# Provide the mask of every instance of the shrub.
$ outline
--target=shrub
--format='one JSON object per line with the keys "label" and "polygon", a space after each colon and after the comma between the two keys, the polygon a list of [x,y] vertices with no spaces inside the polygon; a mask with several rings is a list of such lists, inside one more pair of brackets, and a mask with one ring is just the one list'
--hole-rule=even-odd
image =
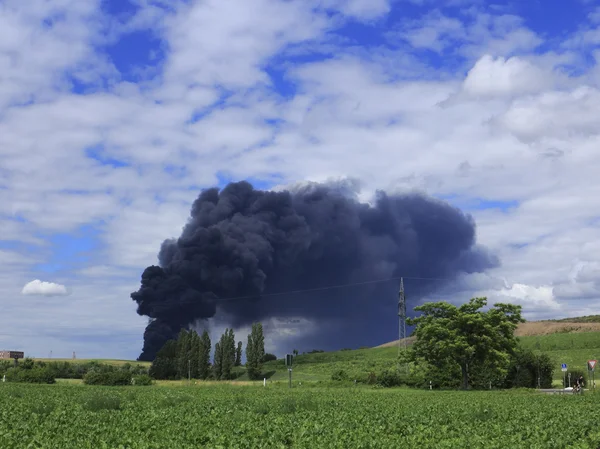
{"label": "shrub", "polygon": [[133,376],[134,383],[132,383],[136,386],[148,386],[153,385],[154,381],[153,380],[149,375],[145,374],[140,374],[142,375],[137,375]]}
{"label": "shrub", "polygon": [[568,374],[571,374],[571,386],[572,388],[575,384],[577,379],[581,376],[583,376],[584,383],[584,387],[588,387],[588,381],[587,377],[588,377],[587,373],[582,370],[578,369],[571,369],[566,373],[565,378],[565,382],[568,386]]}
{"label": "shrub", "polygon": [[399,386],[403,384],[402,379],[398,371],[394,370],[385,370],[378,376],[377,383],[383,387],[387,388]]}
{"label": "shrub", "polygon": [[276,361],[277,359],[277,357],[273,354],[269,353],[265,353],[262,360],[263,362]]}
{"label": "shrub", "polygon": [[86,385],[93,385],[116,386],[130,385],[132,377],[129,372],[117,371],[110,372],[94,371],[90,371],[84,376],[83,380]]}
{"label": "shrub", "polygon": [[347,374],[344,370],[340,369],[339,369],[335,371],[334,371],[331,377],[331,380],[336,381],[344,381],[348,380],[348,376]]}
{"label": "shrub", "polygon": [[11,368],[6,371],[6,377],[9,382],[31,383],[44,384],[52,384],[56,382],[52,372],[45,368],[21,369],[23,368]]}

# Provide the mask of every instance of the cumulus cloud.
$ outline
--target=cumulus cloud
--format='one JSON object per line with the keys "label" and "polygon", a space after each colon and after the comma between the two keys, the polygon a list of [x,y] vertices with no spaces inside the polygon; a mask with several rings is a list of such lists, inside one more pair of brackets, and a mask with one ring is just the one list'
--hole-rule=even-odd
{"label": "cumulus cloud", "polygon": [[49,297],[56,296],[68,296],[70,293],[67,288],[63,285],[51,282],[47,282],[41,281],[36,279],[26,284],[23,288],[21,294],[28,296],[45,296]]}
{"label": "cumulus cloud", "polygon": [[[600,118],[600,53],[591,46],[600,42],[599,9],[572,35],[540,37],[521,18],[477,7],[482,2],[463,0],[469,7],[451,15],[445,5],[422,15],[386,14],[389,8],[404,7],[403,2],[352,0],[277,1],[173,1],[166,12],[158,2],[134,2],[144,6],[132,20],[111,37],[113,46],[130,30],[150,32],[160,41],[152,50],[161,55],[141,81],[123,82],[103,44],[110,19],[103,15],[100,1],[58,0],[54,2],[7,0],[1,4],[6,26],[0,27],[0,66],[5,79],[0,89],[0,151],[2,155],[2,187],[0,191],[0,228],[4,241],[0,254],[8,269],[0,277],[0,294],[11,315],[0,316],[0,327],[13,336],[25,329],[15,318],[24,307],[18,293],[24,283],[39,276],[33,267],[48,260],[42,236],[56,232],[67,233],[84,224],[103,222],[98,259],[78,267],[64,280],[78,292],[50,309],[28,310],[28,321],[46,327],[49,312],[81,326],[77,335],[109,321],[123,340],[95,349],[109,356],[127,346],[130,358],[138,354],[145,320],[137,317],[128,295],[138,287],[141,269],[154,262],[162,240],[179,234],[199,189],[227,178],[264,180],[282,185],[350,176],[360,181],[360,196],[367,198],[377,189],[392,191],[422,190],[468,208],[477,221],[478,240],[499,255],[503,265],[491,273],[462,279],[443,299],[464,301],[478,292],[521,302],[531,318],[592,313],[599,299],[597,273],[591,268],[600,253],[600,228],[598,224]],[[340,28],[349,17],[371,27],[362,37]],[[94,147],[102,158],[120,161],[118,169],[85,156]],[[569,277],[574,260],[590,263],[578,276]],[[47,340],[21,335],[23,343],[45,348]],[[62,327],[62,345],[69,348],[68,334]],[[378,31],[390,46],[376,45]],[[127,332],[135,322],[137,343]],[[412,0],[428,8],[430,0]],[[485,208],[472,208],[480,199]],[[376,29],[385,22],[392,28]]]}
{"label": "cumulus cloud", "polygon": [[490,55],[486,55],[479,60],[469,72],[463,84],[463,89],[467,94],[486,97],[505,96],[511,96],[515,94],[527,94],[540,91],[547,87],[551,80],[545,73],[530,62],[517,57],[506,59],[502,57],[494,58]]}

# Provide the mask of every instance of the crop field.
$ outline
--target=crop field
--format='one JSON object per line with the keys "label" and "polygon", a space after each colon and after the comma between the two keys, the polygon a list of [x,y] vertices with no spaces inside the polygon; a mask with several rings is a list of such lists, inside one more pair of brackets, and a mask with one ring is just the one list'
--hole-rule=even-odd
{"label": "crop field", "polygon": [[506,448],[551,449],[555,448],[594,449],[600,447],[600,430],[597,425],[598,395],[546,395],[528,392],[459,392],[392,390],[347,387],[325,389],[248,386],[172,387],[77,387],[65,385],[29,385],[1,384],[0,389],[0,445],[3,449],[24,448],[76,448],[80,449],[125,448],[131,449],[162,448],[386,448],[396,447],[419,448]]}

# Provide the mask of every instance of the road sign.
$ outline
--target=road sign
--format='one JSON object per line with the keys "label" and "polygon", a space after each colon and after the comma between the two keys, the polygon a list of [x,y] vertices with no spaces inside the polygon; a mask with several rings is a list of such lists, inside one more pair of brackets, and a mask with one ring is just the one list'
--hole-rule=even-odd
{"label": "road sign", "polygon": [[567,364],[563,363],[561,366],[562,371],[565,372],[567,371]]}
{"label": "road sign", "polygon": [[596,366],[597,360],[589,360],[588,363],[588,368],[590,371],[594,371]]}
{"label": "road sign", "polygon": [[293,359],[293,355],[291,354],[286,354],[286,366],[288,367],[292,367]]}

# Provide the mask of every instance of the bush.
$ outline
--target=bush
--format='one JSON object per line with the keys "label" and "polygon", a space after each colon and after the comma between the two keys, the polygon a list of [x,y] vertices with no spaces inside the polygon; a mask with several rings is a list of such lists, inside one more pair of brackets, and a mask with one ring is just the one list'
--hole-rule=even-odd
{"label": "bush", "polygon": [[56,382],[54,377],[48,369],[44,368],[23,369],[21,368],[10,368],[5,373],[7,381],[12,382],[28,383],[47,384],[52,384]]}
{"label": "bush", "polygon": [[130,385],[132,377],[129,372],[117,371],[110,372],[94,371],[90,371],[83,377],[84,384],[89,385],[119,386]]}
{"label": "bush", "polygon": [[153,385],[154,381],[153,380],[149,375],[145,374],[140,374],[142,375],[137,375],[133,376],[133,385],[138,386],[148,386]]}
{"label": "bush", "polygon": [[388,388],[400,386],[403,384],[402,379],[399,372],[395,370],[385,370],[378,376],[377,383],[383,387]]}
{"label": "bush", "polygon": [[584,387],[587,388],[588,384],[587,373],[582,370],[578,369],[571,369],[566,373],[565,374],[565,382],[568,386],[568,374],[571,374],[571,380],[570,384],[572,388],[575,384],[577,379],[581,376],[583,376],[584,383]]}
{"label": "bush", "polygon": [[276,361],[277,359],[277,357],[273,354],[269,353],[265,353],[262,360],[263,362],[263,363],[271,361]]}
{"label": "bush", "polygon": [[344,370],[340,369],[339,369],[335,371],[334,371],[331,377],[331,380],[336,381],[344,381],[348,380],[348,376],[347,374]]}

